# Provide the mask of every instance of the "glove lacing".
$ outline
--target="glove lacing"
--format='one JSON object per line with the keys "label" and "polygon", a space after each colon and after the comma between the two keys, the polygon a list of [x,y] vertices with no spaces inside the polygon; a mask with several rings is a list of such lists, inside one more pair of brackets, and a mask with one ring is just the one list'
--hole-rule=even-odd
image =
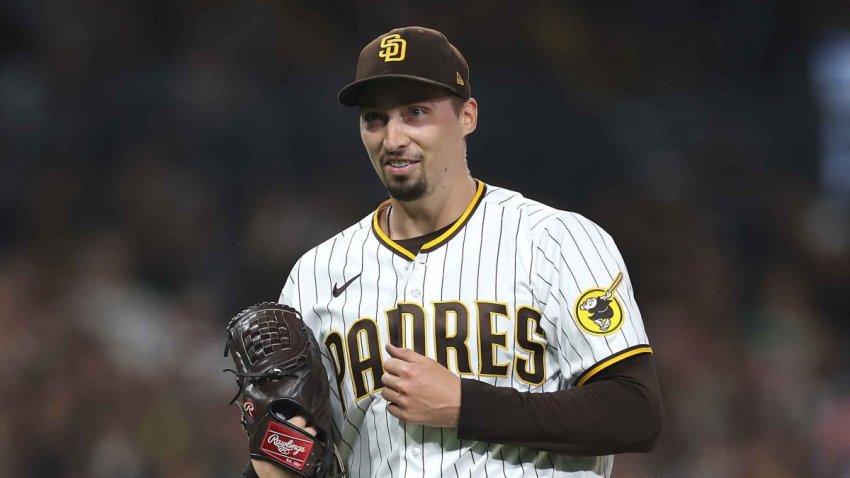
{"label": "glove lacing", "polygon": [[299,356],[297,359],[286,365],[283,368],[275,367],[267,371],[255,373],[247,372],[239,372],[233,369],[223,369],[223,372],[230,372],[234,374],[239,388],[229,404],[233,404],[242,393],[246,384],[246,380],[258,384],[258,385],[270,380],[281,379],[290,374],[301,367],[302,362],[306,362],[307,358],[304,356]]}

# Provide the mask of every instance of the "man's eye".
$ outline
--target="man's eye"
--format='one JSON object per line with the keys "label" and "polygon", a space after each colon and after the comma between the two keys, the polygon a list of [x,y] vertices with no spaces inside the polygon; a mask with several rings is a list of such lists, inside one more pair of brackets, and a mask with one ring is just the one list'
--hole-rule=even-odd
{"label": "man's eye", "polygon": [[423,116],[425,113],[425,109],[420,107],[410,108],[410,115],[414,117],[416,117]]}
{"label": "man's eye", "polygon": [[363,121],[367,123],[370,123],[376,121],[380,119],[378,114],[376,113],[365,113],[363,116]]}

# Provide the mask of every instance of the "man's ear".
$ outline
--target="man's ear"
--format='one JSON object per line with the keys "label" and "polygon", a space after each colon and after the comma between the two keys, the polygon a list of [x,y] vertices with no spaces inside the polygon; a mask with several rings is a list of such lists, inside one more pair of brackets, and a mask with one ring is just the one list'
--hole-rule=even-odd
{"label": "man's ear", "polygon": [[464,135],[465,136],[475,131],[477,127],[478,108],[477,101],[473,98],[471,98],[465,102],[462,109],[460,118],[463,127]]}

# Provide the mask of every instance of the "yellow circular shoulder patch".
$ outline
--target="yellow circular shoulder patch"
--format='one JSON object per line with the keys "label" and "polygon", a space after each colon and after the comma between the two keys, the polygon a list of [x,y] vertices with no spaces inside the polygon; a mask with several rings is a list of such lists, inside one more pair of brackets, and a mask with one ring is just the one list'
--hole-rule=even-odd
{"label": "yellow circular shoulder patch", "polygon": [[622,305],[611,289],[607,290],[597,287],[584,291],[577,300],[575,306],[575,319],[581,329],[592,335],[604,336],[612,334],[620,328],[624,321],[624,313]]}

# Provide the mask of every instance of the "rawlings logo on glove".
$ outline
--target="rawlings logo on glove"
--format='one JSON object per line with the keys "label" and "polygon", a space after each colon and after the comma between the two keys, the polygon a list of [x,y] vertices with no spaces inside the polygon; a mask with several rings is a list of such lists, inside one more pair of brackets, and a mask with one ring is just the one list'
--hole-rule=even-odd
{"label": "rawlings logo on glove", "polygon": [[272,421],[269,425],[261,450],[281,464],[302,470],[313,445],[313,440],[308,437],[287,429]]}

